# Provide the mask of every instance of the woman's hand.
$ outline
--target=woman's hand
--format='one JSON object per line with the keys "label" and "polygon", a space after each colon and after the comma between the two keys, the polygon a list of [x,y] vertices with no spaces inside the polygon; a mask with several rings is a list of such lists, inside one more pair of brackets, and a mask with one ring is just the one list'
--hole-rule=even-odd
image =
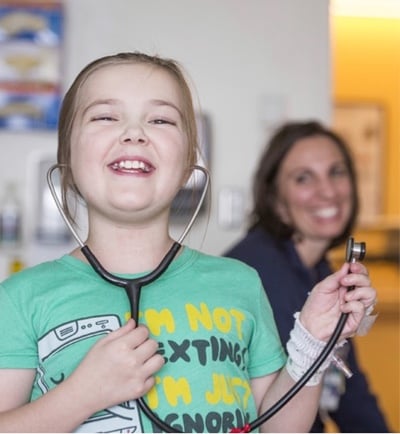
{"label": "woman's hand", "polygon": [[163,366],[164,360],[162,356],[157,354],[158,344],[155,340],[149,338],[148,328],[140,324],[137,328],[134,320],[130,319],[125,325],[101,339],[93,346],[68,381],[75,382],[75,386],[80,389],[80,399],[84,405],[90,406],[92,413],[126,401],[140,397],[147,393],[155,383],[153,375]]}
{"label": "woman's hand", "polygon": [[[302,309],[300,315],[300,320],[304,327],[316,338],[320,340],[327,341],[332,334],[342,313],[349,313],[347,320],[342,332],[341,339],[346,338],[355,334],[367,310],[371,311],[376,302],[376,291],[371,287],[371,283],[368,275],[367,270],[363,264],[357,262],[355,263],[345,263],[340,270],[329,276],[320,282],[314,287]],[[354,286],[354,289],[349,291],[348,288]]]}

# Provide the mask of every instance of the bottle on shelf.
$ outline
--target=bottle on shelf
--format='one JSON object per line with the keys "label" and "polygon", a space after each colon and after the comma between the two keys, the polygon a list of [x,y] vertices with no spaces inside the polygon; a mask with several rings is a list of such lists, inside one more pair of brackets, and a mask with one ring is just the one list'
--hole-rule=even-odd
{"label": "bottle on shelf", "polygon": [[21,206],[17,190],[17,185],[13,182],[8,182],[5,187],[0,205],[0,241],[3,246],[15,246],[20,244],[22,235],[21,226]]}
{"label": "bottle on shelf", "polygon": [[19,255],[15,255],[11,257],[8,266],[8,275],[10,275],[22,270],[23,269],[25,268],[25,265],[22,259]]}

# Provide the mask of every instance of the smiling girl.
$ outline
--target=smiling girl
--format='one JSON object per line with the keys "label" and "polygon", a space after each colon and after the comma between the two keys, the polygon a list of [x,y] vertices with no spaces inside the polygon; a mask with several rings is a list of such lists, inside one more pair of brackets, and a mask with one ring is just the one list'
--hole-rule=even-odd
{"label": "smiling girl", "polygon": [[[375,295],[364,266],[360,264],[344,265],[342,269],[317,285],[294,325],[293,352],[288,361],[279,340],[272,313],[257,273],[239,261],[207,255],[183,246],[166,271],[156,280],[142,289],[138,324],[131,318],[129,301],[125,291],[99,278],[80,250],[76,249],[58,259],[21,271],[2,283],[0,290],[0,432],[19,431],[156,432],[160,429],[137,407],[136,400],[143,396],[151,409],[175,430],[187,432],[222,432],[244,426],[268,408],[291,387],[308,366],[310,348],[317,352],[331,334],[342,311],[350,314],[341,339],[355,332],[368,307],[374,303]],[[195,116],[190,91],[180,67],[175,61],[139,53],[121,53],[96,60],[83,69],[66,94],[60,115],[58,161],[61,174],[63,204],[72,221],[71,193],[86,203],[89,227],[86,243],[106,270],[125,277],[134,278],[153,270],[162,260],[174,241],[169,233],[169,215],[172,201],[192,173],[197,149]],[[263,431],[304,431],[309,428],[317,408],[322,368],[286,407],[262,426]],[[347,292],[345,286],[355,285],[354,291]]]}

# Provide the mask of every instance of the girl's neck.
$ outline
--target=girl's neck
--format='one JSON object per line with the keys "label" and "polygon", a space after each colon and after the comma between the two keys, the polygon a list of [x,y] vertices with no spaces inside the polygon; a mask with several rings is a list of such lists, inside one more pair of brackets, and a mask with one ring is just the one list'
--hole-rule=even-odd
{"label": "girl's neck", "polygon": [[[157,267],[168,251],[174,242],[169,235],[167,227],[125,227],[115,225],[111,227],[104,228],[100,228],[99,225],[91,224],[89,231],[86,244],[105,269],[113,273],[137,273],[150,271]],[[87,261],[80,249],[76,249],[72,254],[82,260]]]}

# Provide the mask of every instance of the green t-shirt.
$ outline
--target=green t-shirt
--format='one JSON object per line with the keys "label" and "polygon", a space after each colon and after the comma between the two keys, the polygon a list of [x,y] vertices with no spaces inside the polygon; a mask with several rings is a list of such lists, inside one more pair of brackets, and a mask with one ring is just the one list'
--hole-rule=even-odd
{"label": "green t-shirt", "polygon": [[[156,375],[156,386],[144,397],[149,406],[163,420],[182,432],[228,432],[233,426],[242,426],[256,418],[257,414],[250,388],[250,379],[275,372],[283,366],[286,358],[273,319],[273,315],[258,276],[253,269],[236,260],[206,255],[186,247],[161,277],[141,290],[139,321],[147,325],[152,335],[159,343],[159,351],[167,362]],[[37,399],[71,374],[97,339],[116,329],[130,317],[129,302],[124,289],[107,283],[96,274],[90,266],[68,255],[58,259],[18,272],[0,285],[0,368],[34,368],[37,373],[30,400]],[[132,401],[110,408],[93,416],[76,431],[94,432],[103,431],[147,432],[160,431],[137,409],[136,402]]]}

